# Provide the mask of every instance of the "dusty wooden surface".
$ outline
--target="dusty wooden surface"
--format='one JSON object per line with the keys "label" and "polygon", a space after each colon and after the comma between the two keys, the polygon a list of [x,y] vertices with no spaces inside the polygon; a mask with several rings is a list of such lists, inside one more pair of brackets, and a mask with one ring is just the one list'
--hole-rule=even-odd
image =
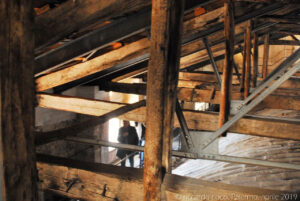
{"label": "dusty wooden surface", "polygon": [[[273,137],[278,138],[300,140],[300,125],[296,123],[286,122],[285,121],[265,120],[263,118],[245,117],[240,120],[228,130],[233,132],[269,137]],[[61,96],[46,95],[50,97],[49,102],[46,96],[44,101],[42,101],[41,106],[56,109],[76,112],[78,113],[87,114],[88,111],[90,115],[99,116],[112,111],[125,105],[126,104],[120,103],[116,103],[86,99],[78,98],[73,98]],[[190,110],[185,110],[184,115],[190,129],[215,131],[218,127],[218,113],[203,112],[199,112]],[[134,121],[141,122],[145,122],[145,108],[143,107],[122,115],[118,118]],[[179,123],[175,117],[175,126],[179,127]]]}
{"label": "dusty wooden surface", "polygon": [[176,90],[177,86],[180,61],[180,57],[182,30],[184,1],[178,0],[158,0],[152,2],[151,33],[150,55],[147,79],[147,87],[146,94],[147,98],[146,113],[146,121],[147,129],[146,128],[145,145],[144,180],[143,179],[144,189],[144,201],[160,201],[163,196],[161,189],[162,180],[166,172],[171,172],[171,167],[172,133],[176,96]]}
{"label": "dusty wooden surface", "polygon": [[0,1],[0,17],[1,21],[0,30],[0,42],[1,46],[0,51],[0,111],[0,126],[1,168],[1,200],[6,201],[35,201],[37,198],[35,157],[34,134],[34,88],[33,79],[34,55],[33,51],[34,47],[33,29],[33,16],[32,1]]}
{"label": "dusty wooden surface", "polygon": [[95,0],[77,0],[75,1],[68,1],[60,6],[45,13],[37,17],[35,21],[35,26],[36,46],[38,47],[46,44],[50,44],[56,42],[61,39],[71,34],[81,28],[87,25],[92,24],[96,22],[100,23],[104,21],[113,17],[119,16],[127,12],[137,10],[151,4],[151,0],[112,0],[108,1],[102,0],[101,1]]}
{"label": "dusty wooden surface", "polygon": [[[142,169],[138,169],[126,168],[102,164],[89,163],[87,162],[83,163],[79,161],[43,155],[38,155],[38,161],[37,165],[39,173],[39,183],[42,188],[50,191],[70,197],[79,198],[89,201],[100,200],[110,201],[114,200],[125,201],[141,201],[143,198]],[[281,191],[274,191],[255,188],[251,188],[206,181],[180,176],[170,174],[166,174],[163,184],[165,189],[166,196],[164,200],[168,201],[205,200],[220,200],[226,196],[230,200],[239,197],[241,201],[249,200],[249,195],[257,196],[258,200],[262,200],[262,195],[276,195],[282,193]],[[71,187],[72,181],[75,181]]]}
{"label": "dusty wooden surface", "polygon": [[234,52],[234,6],[233,1],[229,0],[224,2],[224,14],[225,18],[224,22],[225,42],[226,47],[225,48],[225,55],[223,71],[221,90],[220,112],[219,113],[219,127],[220,127],[225,123],[227,122],[230,114],[230,109],[232,85],[233,68],[234,62],[233,58]]}

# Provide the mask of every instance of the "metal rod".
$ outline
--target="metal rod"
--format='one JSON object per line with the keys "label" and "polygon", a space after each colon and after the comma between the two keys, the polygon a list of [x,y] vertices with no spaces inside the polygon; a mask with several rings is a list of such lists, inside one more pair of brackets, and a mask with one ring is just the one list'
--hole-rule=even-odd
{"label": "metal rod", "polygon": [[247,113],[257,105],[265,98],[270,94],[276,89],[285,81],[300,69],[300,62],[299,62],[286,73],[282,76],[268,88],[254,99],[246,106],[242,107],[240,111],[229,121],[224,124],[221,128],[212,134],[203,142],[199,146],[202,150],[214,141],[216,138],[227,130],[235,123]]}
{"label": "metal rod", "polygon": [[195,147],[193,143],[192,139],[190,135],[186,121],[183,113],[179,102],[177,98],[176,103],[176,114],[179,122],[182,129],[184,138],[184,142],[187,146],[189,150],[193,152],[195,148]]}
{"label": "metal rod", "polygon": [[218,68],[214,60],[214,58],[210,47],[208,43],[208,41],[206,37],[205,37],[202,39],[208,54],[213,68],[215,74],[218,82],[219,86],[221,86],[221,81],[222,83],[219,73]]}
{"label": "metal rod", "polygon": [[237,64],[234,62],[233,63],[235,72],[240,84],[241,84],[241,79],[238,68]]}
{"label": "metal rod", "polygon": [[271,167],[278,168],[296,170],[300,170],[300,165],[298,164],[285,163],[268,161],[239,157],[222,155],[210,154],[203,154],[187,153],[183,152],[173,151],[173,156],[183,157],[188,158],[199,159],[210,160],[226,162],[242,164],[256,165],[259,166]]}
{"label": "metal rod", "polygon": [[[296,170],[300,170],[300,165],[298,164],[283,163],[279,162],[274,162],[262,160],[251,159],[247,158],[230,156],[223,155],[207,154],[201,154],[186,152],[181,152],[172,150],[172,155],[177,157],[181,157],[193,159],[199,159],[210,160],[227,162],[243,164],[257,165],[260,166],[272,167],[288,169]],[[88,144],[99,146],[103,146],[119,148],[125,149],[133,151],[144,151],[144,147],[140,146],[126,144],[122,144],[110,142],[103,141],[99,140],[82,138],[78,137],[67,137],[65,140],[79,143]]]}

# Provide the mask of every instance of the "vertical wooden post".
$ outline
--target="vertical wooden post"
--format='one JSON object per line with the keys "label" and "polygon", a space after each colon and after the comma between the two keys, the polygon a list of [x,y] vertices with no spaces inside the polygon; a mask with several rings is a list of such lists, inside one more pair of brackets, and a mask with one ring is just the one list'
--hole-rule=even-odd
{"label": "vertical wooden post", "polygon": [[244,93],[244,98],[248,97],[250,91],[250,87],[251,71],[251,21],[248,21],[246,32],[246,52],[245,59],[246,57],[245,70],[245,76]]}
{"label": "vertical wooden post", "polygon": [[0,1],[0,17],[1,21],[0,28],[0,42],[1,46],[0,51],[0,109],[1,124],[0,131],[0,153],[1,151],[0,163],[2,179],[1,183],[2,197],[0,200],[7,201],[36,201],[37,195],[36,181],[37,183],[35,160],[34,135],[34,84],[33,80],[34,56],[33,9],[31,0],[26,1],[18,0],[10,0],[8,1]]}
{"label": "vertical wooden post", "polygon": [[171,144],[172,140],[171,135],[173,124],[173,116],[175,108],[176,94],[176,89],[178,81],[179,61],[180,55],[182,24],[184,1],[180,0],[152,0],[152,14],[151,37],[150,56],[147,79],[147,99],[146,122],[145,162],[144,169],[144,201],[156,201],[161,200],[161,186],[163,177],[166,172],[171,172]]}
{"label": "vertical wooden post", "polygon": [[257,84],[257,80],[258,66],[258,37],[256,33],[254,33],[253,42],[253,60],[252,77],[252,85],[250,85],[254,88],[255,88]]}
{"label": "vertical wooden post", "polygon": [[232,0],[225,0],[224,5],[224,21],[225,43],[226,47],[225,48],[225,58],[224,62],[223,75],[221,91],[221,101],[220,106],[219,121],[219,125],[220,127],[227,121],[230,114],[231,89],[232,83],[232,79],[234,63],[233,59],[234,51],[234,5]]}
{"label": "vertical wooden post", "polygon": [[264,48],[263,59],[262,74],[263,79],[265,79],[267,75],[268,71],[267,70],[268,66],[269,52],[269,33],[265,35],[264,40]]}
{"label": "vertical wooden post", "polygon": [[245,30],[244,35],[244,42],[242,55],[243,57],[242,70],[242,74],[240,86],[240,91],[242,92],[244,91],[245,83],[245,70],[246,66],[245,68],[246,64],[246,46],[247,34]]}

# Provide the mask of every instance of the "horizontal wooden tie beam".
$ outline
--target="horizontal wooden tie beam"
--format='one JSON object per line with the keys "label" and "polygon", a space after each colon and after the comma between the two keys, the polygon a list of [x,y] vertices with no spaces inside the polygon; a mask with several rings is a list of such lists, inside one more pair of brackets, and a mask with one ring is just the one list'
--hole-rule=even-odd
{"label": "horizontal wooden tie beam", "polygon": [[[78,161],[69,159],[38,154],[37,157],[38,162],[37,167],[39,175],[39,182],[42,189],[72,198],[83,199],[89,201],[99,200],[110,201],[116,200],[133,201],[141,201],[143,197],[143,178],[142,169],[127,168],[109,165]],[[169,174],[166,174],[163,184],[166,194],[166,201],[186,201],[187,199],[196,200],[203,198],[211,200],[219,200],[218,195],[223,197],[227,196],[229,200],[233,200],[237,197],[243,197],[242,201],[246,201],[249,196],[256,196],[257,200],[262,200],[264,195],[280,195],[285,192],[238,186],[207,181]],[[65,182],[74,182],[74,184],[70,189]]]}
{"label": "horizontal wooden tie beam", "polygon": [[[300,140],[300,124],[297,122],[292,122],[281,120],[265,119],[262,117],[256,117],[246,116],[235,123],[229,130],[229,132],[240,133],[259,136],[279,138],[295,140]],[[42,107],[75,112],[84,114],[88,114],[90,110],[90,115],[99,116],[110,112],[125,105],[126,104],[108,102],[86,99],[53,95],[39,95],[39,100],[38,104]],[[204,112],[185,110],[183,112],[187,122],[189,129],[200,130],[215,131],[218,126],[218,113]],[[119,116],[120,120],[121,119],[139,122],[145,122],[145,106],[140,108],[136,109]],[[64,138],[58,136],[64,132],[59,132],[59,135],[53,130],[53,135],[57,135],[60,139]],[[180,127],[179,122],[175,118],[175,127]]]}

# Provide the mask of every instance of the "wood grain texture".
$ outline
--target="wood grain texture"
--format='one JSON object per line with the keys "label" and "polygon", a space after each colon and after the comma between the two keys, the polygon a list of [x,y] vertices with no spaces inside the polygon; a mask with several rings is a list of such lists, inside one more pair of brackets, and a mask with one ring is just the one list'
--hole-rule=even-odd
{"label": "wood grain texture", "polygon": [[[62,158],[54,157],[43,155],[38,155],[38,166],[40,182],[43,189],[47,190],[70,197],[83,199],[88,201],[101,200],[110,201],[114,200],[127,201],[141,201],[143,198],[142,173],[142,169],[138,169],[126,168],[102,164],[88,163]],[[245,187],[205,181],[171,174],[166,174],[163,184],[166,194],[165,201],[208,200],[221,200],[215,195],[222,196],[228,196],[228,200],[234,200],[233,196],[243,198],[238,200],[246,201],[249,195],[256,196],[258,200],[262,200],[262,195],[279,194],[284,192]],[[66,192],[69,182],[76,180],[76,183]]]}
{"label": "wood grain texture", "polygon": [[178,0],[157,0],[152,2],[151,33],[150,55],[147,79],[147,88],[146,93],[147,97],[146,118],[146,123],[147,127],[146,131],[145,150],[144,175],[144,201],[160,201],[162,197],[161,189],[161,185],[165,172],[171,172],[171,159],[172,139],[171,132],[173,128],[173,117],[175,108],[176,92],[178,78],[180,57],[183,16],[184,1]]}
{"label": "wood grain texture", "polygon": [[248,21],[246,32],[246,41],[245,46],[246,50],[245,59],[246,57],[245,70],[245,75],[244,92],[244,98],[247,98],[249,96],[250,90],[251,72],[251,21]]}
{"label": "wood grain texture", "polygon": [[34,47],[33,29],[33,14],[32,1],[25,1],[15,0],[13,1],[0,1],[0,17],[1,21],[0,28],[0,42],[1,46],[0,51],[0,122],[0,140],[1,154],[0,158],[1,172],[1,188],[0,199],[4,201],[37,201],[35,154],[34,137],[34,90],[33,79],[34,55],[33,51]]}
{"label": "wood grain texture", "polygon": [[[244,134],[278,138],[300,140],[300,125],[295,123],[288,122],[282,121],[266,120],[262,118],[244,117],[229,129],[230,132],[234,132]],[[95,111],[99,111],[99,114],[107,113],[112,111],[119,107],[123,106],[126,104],[114,103],[103,103],[103,101],[88,100],[79,98],[74,98],[70,100],[70,97],[66,97],[60,96],[58,101],[47,101],[43,102],[43,107],[47,107],[55,109],[71,111],[81,113],[79,112],[88,111],[83,107],[88,107],[95,104]],[[215,131],[218,127],[218,113],[200,112],[188,110],[185,110],[184,113],[189,129],[202,130]],[[146,112],[145,107],[141,107],[141,108],[133,110],[124,114],[118,117],[121,119],[134,121],[139,122],[146,122]],[[174,126],[178,127],[180,126],[176,118],[175,117]],[[199,90],[199,94],[203,97],[203,90]],[[208,93],[203,99],[209,97]],[[60,102],[60,106],[56,106],[58,102]],[[191,94],[193,89],[189,89]],[[94,111],[90,115],[95,115]],[[275,96],[273,100],[277,100]],[[270,105],[273,102],[269,101]],[[278,98],[279,102],[281,100]]]}
{"label": "wood grain texture", "polygon": [[60,6],[44,14],[37,17],[35,21],[35,25],[36,47],[52,44],[60,40],[83,27],[95,23],[100,23],[117,16],[140,9],[151,4],[151,0],[112,0],[108,1],[104,0],[74,0],[68,1]]}
{"label": "wood grain texture", "polygon": [[269,52],[269,34],[266,34],[264,37],[264,43],[263,58],[262,74],[263,79],[265,79],[268,73],[268,68]]}
{"label": "wood grain texture", "polygon": [[231,93],[232,87],[232,82],[234,59],[233,61],[234,52],[234,5],[232,0],[228,0],[224,2],[224,14],[225,18],[224,22],[225,26],[224,30],[225,34],[225,57],[223,71],[221,90],[220,112],[219,113],[219,127],[220,127],[225,123],[227,122],[230,114]]}

